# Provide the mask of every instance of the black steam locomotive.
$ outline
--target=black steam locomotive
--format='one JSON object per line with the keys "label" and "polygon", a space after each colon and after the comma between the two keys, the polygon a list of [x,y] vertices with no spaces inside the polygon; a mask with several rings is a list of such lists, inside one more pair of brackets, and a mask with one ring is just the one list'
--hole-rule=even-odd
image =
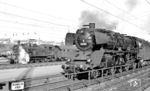
{"label": "black steam locomotive", "polygon": [[[95,28],[95,24],[93,23],[88,24],[90,25],[86,25],[84,26],[89,26],[89,28],[85,27],[77,30],[76,33],[68,33],[66,36],[66,45],[70,45],[71,46],[75,45],[77,48],[77,49],[75,52],[74,57],[70,57],[70,59],[66,64],[62,66],[64,68],[65,72],[79,72],[86,71],[92,69],[104,68],[111,67],[119,65],[132,64],[138,63],[138,65],[141,61],[142,60],[147,61],[145,60],[150,60],[150,43],[146,41],[139,38],[134,37],[125,35],[108,30]],[[72,55],[71,52],[70,55]]]}
{"label": "black steam locomotive", "polygon": [[57,59],[60,57],[57,56],[57,52],[61,50],[58,46],[50,45],[43,45],[45,44],[41,45],[39,45],[33,44],[35,45],[31,45],[25,48],[29,54],[30,56],[30,62],[34,63],[37,62],[50,62],[61,61],[61,59]]}
{"label": "black steam locomotive", "polygon": [[25,51],[29,54],[29,63],[39,63],[50,62],[63,61],[64,59],[58,55],[58,52],[62,51],[61,50],[59,46],[52,45],[46,44],[41,44],[39,45],[31,43],[28,43],[24,44],[14,45],[12,49],[13,49],[13,52],[15,56],[14,60],[17,60],[17,58],[20,54],[19,55],[19,51],[18,47],[19,48],[18,46],[22,46]]}

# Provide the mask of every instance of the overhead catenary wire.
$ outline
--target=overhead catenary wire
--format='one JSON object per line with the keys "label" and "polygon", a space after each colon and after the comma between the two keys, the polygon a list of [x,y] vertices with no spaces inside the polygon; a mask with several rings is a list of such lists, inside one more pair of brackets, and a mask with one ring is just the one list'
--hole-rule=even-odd
{"label": "overhead catenary wire", "polygon": [[[7,16],[11,16],[13,18],[14,17],[19,19],[23,19],[33,21],[36,23],[26,21],[28,22],[26,23],[22,22],[24,21],[19,21],[18,19],[18,21],[13,19],[12,21],[6,20],[0,20],[0,21],[5,22],[16,24],[18,24],[27,26],[38,27],[47,28],[47,27],[52,29],[57,30],[53,28],[63,28],[61,27],[66,28],[72,27],[71,26],[71,25],[55,23],[47,20],[44,20],[36,18],[28,17],[24,15],[17,14],[6,11],[0,11],[0,14],[2,14],[6,16],[7,14]],[[13,27],[9,26],[9,23],[6,27],[5,25],[6,28],[8,26],[9,27],[18,29],[16,28],[19,27],[21,30],[20,26],[15,27]],[[42,31],[42,33],[47,34],[49,34],[45,31]],[[53,27],[49,26],[47,25],[54,25],[59,27],[57,27],[51,26]],[[52,36],[57,36],[54,34],[52,34]],[[27,30],[24,28],[23,28],[23,29]],[[65,31],[60,31],[63,32]],[[58,19],[60,19],[59,17]],[[41,24],[42,23],[44,24]]]}
{"label": "overhead catenary wire", "polygon": [[[59,32],[61,31],[55,31],[57,30],[53,28],[55,27],[45,26],[33,24],[24,23],[16,21],[13,21],[0,19],[0,22],[12,23],[13,24],[18,24],[28,26],[36,27],[36,29],[40,28],[45,30],[45,28],[50,29],[54,29],[55,32]],[[2,25],[0,25],[0,27],[2,27],[14,29],[25,30],[32,30],[27,28],[29,27],[27,27],[26,28],[19,26],[15,27],[11,26],[8,25],[10,24],[8,24],[4,26]],[[47,31],[43,31],[41,32],[45,32]],[[60,32],[64,32],[65,31],[63,31]]]}
{"label": "overhead catenary wire", "polygon": [[27,26],[38,27],[43,28],[43,26],[35,24],[24,23],[17,21],[13,21],[0,19],[0,22],[5,22],[10,23],[23,25]]}
{"label": "overhead catenary wire", "polygon": [[150,1],[149,0],[144,0],[149,4],[150,6]]}
{"label": "overhead catenary wire", "polygon": [[53,18],[60,20],[70,21],[70,22],[74,20],[72,20],[60,17],[58,17],[48,14],[37,11],[26,8],[15,5],[5,2],[0,1],[0,4],[7,5],[8,6],[17,8],[27,11],[38,14],[47,16]]}
{"label": "overhead catenary wire", "polygon": [[108,0],[105,0],[105,2],[109,3],[111,5],[119,10],[120,10],[130,16],[134,18],[135,19],[137,19],[143,22],[146,22],[142,20],[135,16],[131,14],[127,11],[123,9],[120,8]]}
{"label": "overhead catenary wire", "polygon": [[[46,26],[41,24],[41,25],[34,24],[30,23],[31,24],[27,23],[23,23],[19,21],[14,21],[8,20],[0,19],[0,22],[6,22],[10,23],[23,25],[35,27],[46,28],[47,28],[51,29],[49,28],[53,29],[54,27]],[[48,22],[44,22],[42,20],[34,19],[32,19],[30,17],[19,16],[19,15],[14,14],[6,12],[4,13],[3,11],[3,14],[7,14],[11,16],[19,17],[25,19],[23,18],[30,20],[31,19],[31,20],[35,20],[39,22],[41,22],[41,21],[43,22],[42,23],[46,23],[51,24],[51,22],[46,21]],[[62,26],[66,28],[66,24],[65,26]],[[17,27],[13,27],[11,28],[15,28]],[[54,29],[55,31],[56,33],[56,29]],[[0,15],[2,13],[1,11]],[[57,26],[59,26],[58,24]],[[64,32],[63,30],[62,32]],[[9,26],[8,25],[8,27],[9,27]],[[55,27],[55,28],[56,28],[57,27]],[[67,28],[68,28],[68,27],[67,26]],[[22,30],[22,29],[21,28],[21,30]],[[25,29],[24,28],[24,30],[25,30]],[[43,30],[43,32],[44,32],[44,31]]]}
{"label": "overhead catenary wire", "polygon": [[[48,17],[60,20],[70,21],[74,21],[72,20],[61,17],[57,17],[46,13],[41,12],[26,8],[12,4],[2,1],[0,1],[0,4],[7,5],[5,6],[13,7],[17,9],[20,9],[34,13],[46,16],[48,16],[47,19]],[[35,19],[35,18],[33,19],[37,21],[38,20],[38,22],[46,23],[49,24],[58,26],[62,27],[66,27],[68,29],[72,27],[76,27],[74,26],[69,25],[61,24],[56,23],[43,20],[39,19],[41,20],[38,19]],[[50,28],[52,27],[45,26],[41,26],[33,24],[25,24],[23,25],[27,25],[35,27],[37,26],[38,27],[42,27],[45,28],[43,27]],[[15,15],[15,17],[18,17],[27,19],[28,18],[29,20],[29,17],[24,17],[23,15],[23,17],[19,15]],[[21,24],[21,22],[17,22],[19,23],[15,23],[17,24]],[[14,14],[13,15],[14,17]]]}
{"label": "overhead catenary wire", "polygon": [[[12,7],[19,9],[20,9],[34,13],[36,13],[42,15],[48,16],[47,19],[49,17],[54,18],[60,20],[71,21],[71,23],[75,21],[74,20],[66,19],[68,18],[58,17],[54,16],[49,14],[37,11],[30,9],[26,8],[16,5],[12,4],[2,1],[0,1],[0,4],[6,5]],[[65,24],[67,25],[63,24],[57,23],[47,21],[43,20],[45,21],[42,20],[42,21],[40,19],[39,23],[41,21],[41,22],[46,23],[46,21],[48,25],[49,24],[51,23],[53,25],[65,27],[69,29],[74,27],[74,28],[78,26],[71,25],[67,24],[69,25]],[[22,18],[23,18],[23,17],[22,16]],[[32,20],[33,20],[33,19],[32,18]],[[36,18],[36,20],[37,20],[37,19]]]}
{"label": "overhead catenary wire", "polygon": [[[150,14],[150,10],[148,13],[147,11],[144,15],[142,12],[142,15],[139,15],[142,17],[146,15],[149,15]],[[149,0],[145,0],[148,5],[150,6],[150,1]]]}
{"label": "overhead catenary wire", "polygon": [[79,0],[86,4],[97,9],[106,13],[112,16],[124,21],[142,30],[146,30],[133,23],[127,20],[120,17],[109,12],[104,9],[98,7],[90,3],[85,1],[86,0]]}
{"label": "overhead catenary wire", "polygon": [[[150,13],[150,11],[147,11],[138,15],[140,17],[148,16]],[[150,0],[144,0],[149,6],[150,6]]]}
{"label": "overhead catenary wire", "polygon": [[2,14],[10,16],[18,17],[30,20],[38,22],[46,23],[49,24],[63,27],[69,27],[69,25],[65,25],[51,22],[47,21],[34,18],[32,18],[28,17],[15,14],[6,12],[4,11],[0,11],[0,14]]}
{"label": "overhead catenary wire", "polygon": [[41,25],[37,24],[29,23],[25,23],[18,21],[12,21],[8,20],[0,19],[0,22],[4,22],[8,23],[17,24],[28,26],[39,28],[51,28],[53,27]]}

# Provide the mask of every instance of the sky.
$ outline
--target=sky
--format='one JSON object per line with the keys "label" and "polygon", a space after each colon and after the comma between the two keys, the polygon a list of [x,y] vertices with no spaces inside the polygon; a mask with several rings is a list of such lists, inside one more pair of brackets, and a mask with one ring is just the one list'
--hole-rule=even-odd
{"label": "sky", "polygon": [[146,40],[150,41],[150,35],[147,33],[150,33],[150,4],[148,0],[0,0],[0,38],[22,39],[27,39],[32,38],[58,42],[64,41],[66,33],[69,32],[74,32],[84,24],[89,24],[87,23],[92,22],[96,23],[96,27],[99,28],[103,28],[111,30],[125,34],[134,36],[142,38]]}

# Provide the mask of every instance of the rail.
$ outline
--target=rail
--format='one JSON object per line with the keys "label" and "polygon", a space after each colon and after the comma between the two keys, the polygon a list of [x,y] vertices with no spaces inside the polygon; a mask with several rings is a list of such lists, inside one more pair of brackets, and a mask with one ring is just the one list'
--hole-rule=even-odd
{"label": "rail", "polygon": [[[82,74],[87,73],[88,76],[87,79],[88,80],[81,82],[85,84],[85,83],[87,84],[83,86],[85,87],[96,84],[105,82],[106,81],[121,77],[126,75],[138,72],[140,70],[149,68],[148,66],[144,67],[142,67],[138,64],[134,64],[132,65],[127,65],[117,66],[106,68],[99,69],[93,70],[82,72],[75,73],[65,74],[67,78],[68,77],[70,79],[75,80],[74,78],[78,75]],[[97,72],[101,72],[101,75],[98,75]],[[81,87],[77,89],[83,88],[84,87]],[[123,68],[124,68],[124,70],[120,70]]]}
{"label": "rail", "polygon": [[18,68],[16,69],[20,68],[24,68],[35,67],[48,66],[57,65],[61,65],[65,63],[66,62],[57,61],[59,62],[50,62],[42,63],[38,63],[24,64],[1,64],[0,66],[0,70],[11,69],[13,69]]}
{"label": "rail", "polygon": [[[123,76],[127,76],[125,75],[136,73],[142,70],[145,70],[149,68],[149,66],[145,66],[143,67],[138,64],[134,64],[132,65],[127,65],[117,66],[106,68],[98,69],[82,72],[73,73],[61,75],[48,76],[44,77],[37,78],[31,79],[24,79],[25,84],[25,91],[28,89],[28,91],[30,91],[29,89],[36,89],[42,86],[46,86],[45,89],[47,86],[47,91],[61,90],[62,91],[70,91],[79,89],[88,87],[89,86],[102,83],[113,79],[122,77]],[[39,82],[41,83],[36,83],[35,85],[34,81],[42,80],[41,79],[43,80]],[[83,79],[78,79],[81,75],[81,77],[82,78],[83,75]],[[136,76],[138,76],[137,74]]]}

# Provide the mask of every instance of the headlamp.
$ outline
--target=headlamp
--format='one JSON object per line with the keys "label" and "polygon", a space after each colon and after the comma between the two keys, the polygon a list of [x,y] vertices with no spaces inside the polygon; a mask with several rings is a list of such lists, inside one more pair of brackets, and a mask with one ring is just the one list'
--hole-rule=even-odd
{"label": "headlamp", "polygon": [[71,62],[71,59],[67,59],[67,62]]}
{"label": "headlamp", "polygon": [[91,59],[87,59],[87,62],[90,63],[91,61]]}
{"label": "headlamp", "polygon": [[80,68],[83,68],[83,65],[80,65]]}

